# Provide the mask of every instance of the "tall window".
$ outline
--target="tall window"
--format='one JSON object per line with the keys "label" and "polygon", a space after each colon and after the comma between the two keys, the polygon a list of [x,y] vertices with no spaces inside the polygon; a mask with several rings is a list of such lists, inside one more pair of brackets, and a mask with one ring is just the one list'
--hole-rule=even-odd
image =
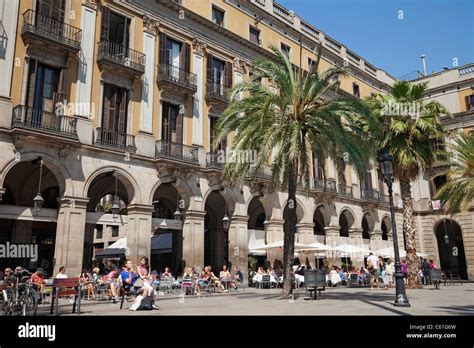
{"label": "tall window", "polygon": [[212,21],[218,25],[223,26],[224,24],[224,11],[214,6],[212,8]]}
{"label": "tall window", "polygon": [[291,47],[283,43],[281,43],[281,51],[289,60],[290,58],[290,53]]}
{"label": "tall window", "polygon": [[255,44],[258,45],[260,45],[260,30],[252,26],[250,26],[250,41]]}
{"label": "tall window", "polygon": [[130,19],[110,11],[109,8],[104,6],[102,10],[101,33],[101,40],[109,41],[113,44],[115,44],[114,48],[115,52],[112,52],[116,55],[122,55],[126,53],[125,49],[128,49],[129,45],[129,37],[131,20]]}
{"label": "tall window", "polygon": [[308,71],[311,72],[314,70],[316,62],[314,62],[316,61],[310,58],[308,58]]}
{"label": "tall window", "polygon": [[172,76],[176,78],[180,77],[185,78],[184,76],[178,76],[181,71],[190,72],[190,45],[186,43],[175,40],[171,38],[165,33],[161,32],[159,35],[159,65],[166,65],[167,73]]}
{"label": "tall window", "polygon": [[163,102],[162,125],[162,141],[166,143],[175,143],[182,144],[183,122],[183,115],[179,113],[179,106],[177,105],[166,102]]}
{"label": "tall window", "polygon": [[232,64],[228,62],[225,62],[212,56],[211,54],[208,54],[207,59],[207,80],[209,87],[214,94],[224,95],[226,91],[225,88],[230,88],[232,85],[232,77],[233,71]]}
{"label": "tall window", "polygon": [[[212,116],[210,116],[210,146],[212,147],[213,144],[216,137],[216,127],[218,119],[218,117]],[[227,140],[228,139],[224,138],[219,145],[219,147],[214,151],[212,152],[216,152],[220,150],[226,151],[227,144]]]}
{"label": "tall window", "polygon": [[28,106],[37,111],[53,112],[55,108],[55,103],[59,101],[57,95],[61,71],[60,70],[38,62],[37,60],[31,60],[29,68],[28,97],[27,96]]}
{"label": "tall window", "polygon": [[358,84],[354,83],[353,84],[353,95],[357,97],[358,98],[360,98],[360,89]]}
{"label": "tall window", "polygon": [[474,109],[474,94],[473,94],[465,97],[466,111],[468,111]]}
{"label": "tall window", "polygon": [[65,6],[65,0],[37,0],[36,10],[38,14],[47,17],[52,18],[60,22],[64,22]]}
{"label": "tall window", "polygon": [[96,238],[99,239],[103,238],[103,225],[96,225]]}
{"label": "tall window", "polygon": [[110,84],[105,84],[104,87],[103,113],[102,122],[102,128],[107,131],[117,133],[121,138],[116,140],[120,143],[126,141],[122,137],[126,134],[127,118],[127,111],[128,103],[127,90]]}
{"label": "tall window", "polygon": [[371,172],[370,170],[366,170],[366,174],[363,180],[362,182],[361,180],[361,186],[363,190],[367,190],[370,191],[373,189]]}

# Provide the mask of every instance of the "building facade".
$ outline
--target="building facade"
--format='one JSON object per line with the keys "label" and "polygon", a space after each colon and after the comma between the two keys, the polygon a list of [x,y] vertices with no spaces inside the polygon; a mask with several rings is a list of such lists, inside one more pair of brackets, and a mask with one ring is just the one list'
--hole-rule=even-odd
{"label": "building facade", "polygon": [[[287,196],[284,190],[273,189],[266,168],[237,188],[222,179],[223,166],[217,152],[210,150],[216,121],[228,103],[226,92],[234,85],[251,78],[250,63],[257,58],[273,58],[269,46],[274,45],[287,53],[294,64],[309,70],[315,58],[315,46],[323,47],[321,69],[337,64],[347,64],[349,72],[341,81],[341,93],[363,98],[373,93],[385,93],[395,79],[272,0],[132,0],[127,2],[115,0],[0,0],[2,11],[0,39],[0,182],[0,241],[39,244],[40,264],[51,272],[64,265],[70,274],[78,273],[82,267],[90,267],[96,252],[121,238],[126,238],[127,254],[135,263],[142,256],[151,257],[153,269],[169,266],[177,272],[187,266],[221,265],[229,261],[246,271],[249,256],[257,246],[283,240],[283,219]],[[330,245],[351,244],[377,250],[390,246],[392,237],[386,190],[373,162],[366,167],[370,174],[362,183],[351,166],[347,166],[342,180],[332,159],[313,159],[313,182],[309,188],[299,187],[297,197],[298,232],[297,241],[308,244],[318,240]],[[414,197],[421,203],[416,223],[424,230],[419,236],[418,249],[440,260],[434,241],[435,231],[428,229],[444,217],[422,206],[431,197],[414,189]],[[474,259],[472,215],[460,222],[467,261]],[[280,249],[265,253],[271,263],[282,259]],[[331,264],[341,264],[343,255],[333,252],[327,255]],[[36,193],[40,193],[44,201],[41,211],[33,208]],[[350,260],[355,265],[363,265],[364,254]],[[395,184],[395,203],[400,208],[399,187]],[[231,137],[221,144],[221,150],[227,150],[232,141]],[[401,246],[401,214],[398,208],[397,219]],[[225,230],[222,222],[225,216],[230,217],[230,226]],[[181,221],[174,219],[177,209],[182,217]],[[322,167],[329,178],[323,182]],[[470,278],[474,269],[468,265]]]}

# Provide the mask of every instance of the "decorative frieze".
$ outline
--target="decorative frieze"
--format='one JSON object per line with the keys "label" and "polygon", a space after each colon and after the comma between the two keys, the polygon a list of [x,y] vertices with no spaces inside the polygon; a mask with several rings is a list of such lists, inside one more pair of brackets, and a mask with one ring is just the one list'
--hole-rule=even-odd
{"label": "decorative frieze", "polygon": [[159,29],[159,22],[151,18],[146,14],[144,14],[143,17],[143,23],[144,31],[152,35],[156,35]]}
{"label": "decorative frieze", "polygon": [[92,9],[96,11],[100,8],[101,4],[100,5],[100,0],[83,0],[83,5]]}
{"label": "decorative frieze", "polygon": [[193,38],[193,45],[194,53],[199,55],[204,56],[205,52],[206,47],[207,49],[207,44],[197,38]]}

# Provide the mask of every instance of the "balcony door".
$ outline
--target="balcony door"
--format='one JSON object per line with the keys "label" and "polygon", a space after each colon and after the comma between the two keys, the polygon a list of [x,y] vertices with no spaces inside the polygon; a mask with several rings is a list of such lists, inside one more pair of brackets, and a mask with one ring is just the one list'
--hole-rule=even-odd
{"label": "balcony door", "polygon": [[211,85],[212,93],[223,96],[225,93],[225,88],[230,88],[232,85],[232,75],[233,71],[231,63],[223,61],[214,57],[210,54],[208,54],[207,59],[207,82]]}
{"label": "balcony door", "polygon": [[159,64],[164,65],[165,73],[170,77],[177,80],[184,80],[187,74],[190,70],[190,45],[185,43],[180,42],[171,38],[165,33],[161,32],[159,36]]}
{"label": "balcony door", "polygon": [[109,42],[108,53],[119,58],[125,58],[129,47],[130,29],[131,19],[110,11],[110,9],[104,6],[102,10],[101,33],[101,41],[105,41]]}
{"label": "balcony door", "polygon": [[104,84],[102,128],[102,140],[112,145],[126,145],[127,110],[128,102],[127,89],[108,84]]}
{"label": "balcony door", "polygon": [[176,79],[179,79],[179,69],[181,68],[180,64],[181,58],[180,60],[181,54],[182,44],[176,41],[172,40],[168,38],[166,41],[166,63],[168,67],[172,67],[169,73],[170,76]]}
{"label": "balcony door", "polygon": [[36,11],[39,15],[46,17],[51,18],[60,22],[64,22],[65,16],[65,0],[37,0]]}
{"label": "balcony door", "polygon": [[60,69],[49,66],[39,62],[31,58],[29,66],[29,75],[27,91],[27,102],[28,112],[26,122],[30,122],[37,126],[44,125],[47,118],[51,122],[54,118],[55,112],[59,102],[63,102],[66,97],[65,91],[67,86],[67,69]]}
{"label": "balcony door", "polygon": [[218,151],[226,151],[227,145],[227,139],[223,138],[219,144],[218,148],[214,150],[212,147],[217,135],[216,133],[217,127],[217,122],[219,118],[214,116],[210,116],[210,143],[211,153],[216,154],[218,154]]}

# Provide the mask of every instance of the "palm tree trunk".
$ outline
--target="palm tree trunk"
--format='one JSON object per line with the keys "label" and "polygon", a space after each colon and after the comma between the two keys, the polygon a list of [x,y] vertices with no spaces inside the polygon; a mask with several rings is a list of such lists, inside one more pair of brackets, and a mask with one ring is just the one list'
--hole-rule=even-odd
{"label": "palm tree trunk", "polygon": [[285,217],[284,228],[283,262],[284,266],[284,281],[283,285],[282,298],[287,299],[292,292],[292,270],[291,261],[294,257],[294,250],[296,227],[297,221],[296,208],[297,204],[296,197],[297,171],[297,165],[295,160],[291,165],[288,183],[288,200],[287,204],[289,215]]}
{"label": "palm tree trunk", "polygon": [[411,194],[411,187],[410,180],[402,177],[400,180],[401,193],[403,204],[403,233],[405,237],[407,269],[408,288],[420,288],[420,282],[418,272],[420,266],[418,258],[416,254],[416,231],[414,226],[413,205]]}

